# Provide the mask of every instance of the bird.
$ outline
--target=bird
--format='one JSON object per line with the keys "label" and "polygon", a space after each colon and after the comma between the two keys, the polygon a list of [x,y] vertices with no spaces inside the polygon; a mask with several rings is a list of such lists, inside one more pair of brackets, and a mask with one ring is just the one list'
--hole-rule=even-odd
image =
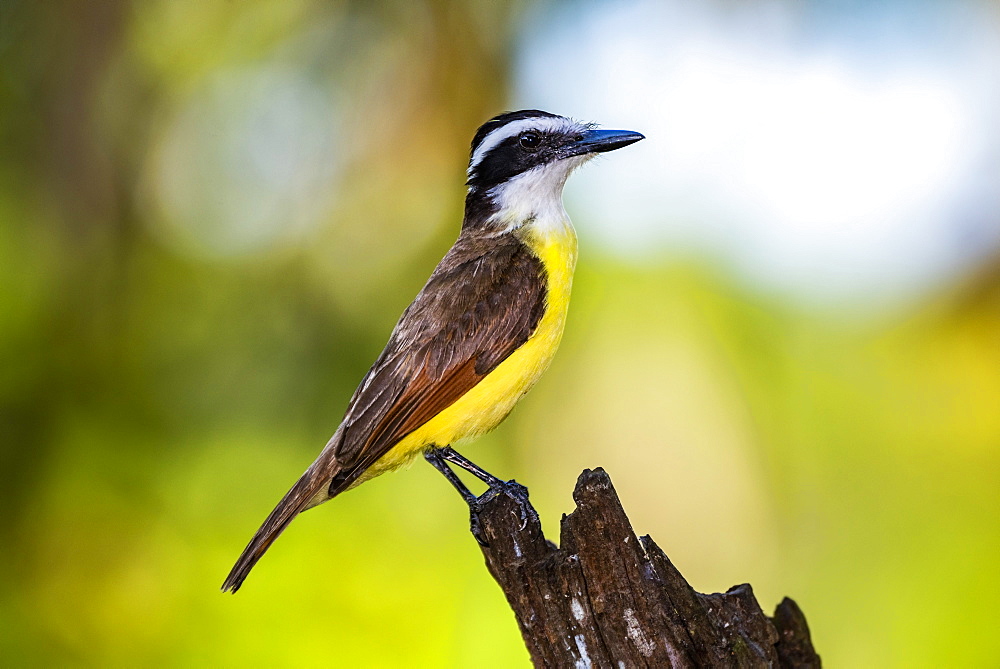
{"label": "bird", "polygon": [[[322,451],[262,523],[226,578],[221,590],[236,593],[257,561],[298,514],[370,479],[409,463],[421,454],[456,487],[470,507],[473,533],[485,545],[476,524],[478,503],[505,484],[458,453],[452,445],[482,435],[500,424],[548,367],[563,336],[577,256],[577,236],[563,203],[562,191],[570,173],[596,155],[634,144],[645,136],[635,131],[609,130],[541,110],[529,109],[499,114],[482,125],[472,139],[467,175],[464,217],[458,238],[393,328],[387,344],[351,397],[344,418]],[[449,463],[473,473],[490,487],[477,499],[450,468]]]}

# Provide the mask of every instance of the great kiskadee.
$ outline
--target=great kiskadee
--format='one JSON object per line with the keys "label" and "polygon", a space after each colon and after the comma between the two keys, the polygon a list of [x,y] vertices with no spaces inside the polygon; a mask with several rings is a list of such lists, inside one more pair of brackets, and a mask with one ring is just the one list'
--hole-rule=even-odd
{"label": "great kiskadee", "polygon": [[253,537],[224,582],[223,590],[237,591],[250,570],[296,515],[380,474],[399,468],[421,453],[456,486],[470,505],[475,530],[477,500],[445,463],[449,462],[475,474],[492,488],[505,483],[477,467],[450,448],[456,442],[484,434],[498,425],[536,382],[551,361],[563,334],[577,252],[576,234],[562,202],[562,189],[571,172],[596,154],[623,147],[645,138],[637,132],[600,129],[536,109],[501,114],[481,126],[472,140],[464,220],[459,237],[395,327],[386,346],[352,396],[342,423],[314,462],[284,496]]}

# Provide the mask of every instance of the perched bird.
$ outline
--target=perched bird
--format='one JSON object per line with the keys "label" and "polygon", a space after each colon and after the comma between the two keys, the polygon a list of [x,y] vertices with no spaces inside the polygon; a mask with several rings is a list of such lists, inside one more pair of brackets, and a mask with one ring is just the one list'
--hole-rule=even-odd
{"label": "perched bird", "polygon": [[421,453],[453,483],[470,505],[475,529],[477,499],[462,483],[446,463],[471,471],[493,489],[505,483],[475,466],[452,449],[450,444],[487,433],[503,420],[549,365],[563,334],[577,254],[577,238],[562,201],[563,186],[572,171],[598,153],[618,149],[645,138],[637,132],[600,129],[537,109],[500,114],[480,127],[472,140],[464,218],[460,235],[396,325],[385,348],[355,391],[340,425],[318,457],[271,512],[239,558],[224,583],[223,590],[237,591],[254,565],[296,515],[378,475],[404,465]]}

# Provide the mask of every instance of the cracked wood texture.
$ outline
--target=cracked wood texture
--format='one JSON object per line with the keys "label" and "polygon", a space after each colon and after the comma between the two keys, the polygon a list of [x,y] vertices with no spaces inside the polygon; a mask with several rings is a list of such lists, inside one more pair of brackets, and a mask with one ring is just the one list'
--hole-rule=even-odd
{"label": "cracked wood texture", "polygon": [[483,551],[488,569],[503,590],[514,613],[535,667],[676,667],[775,667],[820,668],[820,658],[813,649],[804,615],[793,601],[785,597],[772,617],[765,616],[748,584],[738,585],[723,594],[700,594],[693,589],[649,536],[636,537],[607,474],[601,468],[582,472],[573,495],[578,509],[562,519],[560,548],[547,540],[525,494],[500,494],[484,503],[479,516],[488,545]]}

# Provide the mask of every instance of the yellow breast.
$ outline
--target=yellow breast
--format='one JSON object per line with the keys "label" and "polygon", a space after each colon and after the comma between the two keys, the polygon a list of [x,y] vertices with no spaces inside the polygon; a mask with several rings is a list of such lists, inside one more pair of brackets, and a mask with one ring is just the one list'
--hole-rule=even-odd
{"label": "yellow breast", "polygon": [[461,398],[402,440],[365,473],[361,480],[366,480],[407,463],[417,454],[432,445],[444,446],[481,435],[497,426],[510,412],[521,397],[531,389],[551,362],[562,338],[568,308],[577,253],[577,238],[567,218],[557,226],[549,226],[545,229],[527,228],[521,238],[543,263],[547,276],[547,303],[545,311],[535,331],[529,339]]}

